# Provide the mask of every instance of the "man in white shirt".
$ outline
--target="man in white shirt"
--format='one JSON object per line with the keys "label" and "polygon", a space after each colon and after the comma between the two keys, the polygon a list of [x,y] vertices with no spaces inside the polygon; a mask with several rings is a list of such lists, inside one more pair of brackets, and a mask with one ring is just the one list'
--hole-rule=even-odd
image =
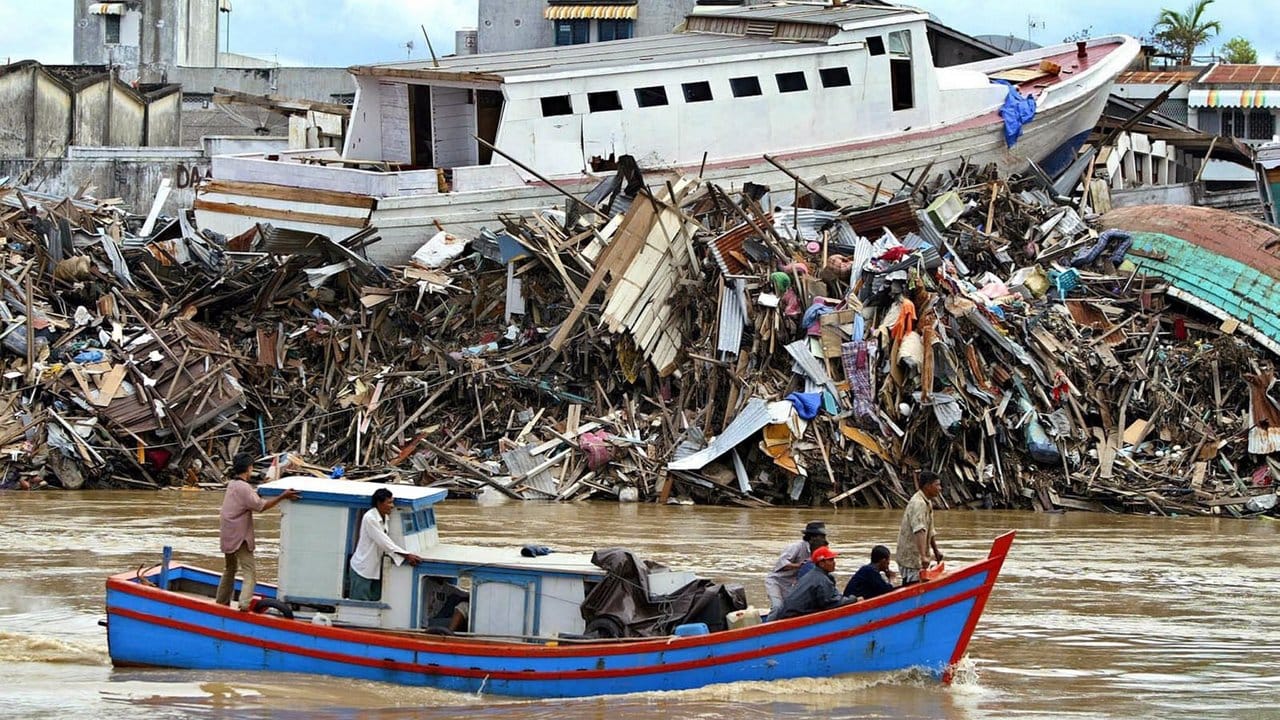
{"label": "man in white shirt", "polygon": [[422,561],[420,557],[398,546],[390,537],[388,532],[387,519],[394,505],[394,497],[388,488],[380,488],[374,492],[371,501],[372,507],[362,517],[357,545],[350,562],[348,598],[356,600],[376,601],[381,599],[381,576],[383,554],[390,555],[393,561],[398,565],[405,561],[415,566]]}
{"label": "man in white shirt", "polygon": [[784,548],[772,570],[766,577],[765,582],[766,592],[770,602],[771,610],[776,610],[782,607],[785,598],[795,587],[798,581],[798,571],[815,549],[826,542],[826,532],[825,523],[818,521],[808,522],[804,529],[801,540],[796,541]]}

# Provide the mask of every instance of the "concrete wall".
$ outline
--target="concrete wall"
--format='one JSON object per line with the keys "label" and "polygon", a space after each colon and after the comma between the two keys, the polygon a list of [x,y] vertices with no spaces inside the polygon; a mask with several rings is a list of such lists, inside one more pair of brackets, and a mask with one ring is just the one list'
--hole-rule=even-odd
{"label": "concrete wall", "polygon": [[110,120],[106,145],[118,147],[137,147],[145,144],[145,105],[132,95],[119,88],[113,88],[110,94]]}
{"label": "concrete wall", "polygon": [[84,86],[77,93],[71,143],[75,145],[92,146],[100,146],[106,144],[108,139],[109,93],[111,86],[109,80],[105,77],[100,80]]}
{"label": "concrete wall", "polygon": [[181,67],[170,73],[169,82],[181,83],[184,95],[211,95],[217,86],[257,95],[271,94],[291,98],[330,102],[353,95],[356,86],[346,68],[277,67],[268,68],[209,68]]}
{"label": "concrete wall", "polygon": [[9,156],[25,156],[29,154],[30,144],[32,114],[29,109],[32,107],[34,88],[32,77],[38,70],[33,67],[29,67],[0,74],[0,157]]}
{"label": "concrete wall", "polygon": [[73,55],[75,64],[108,64],[121,66],[120,77],[126,81],[164,82],[173,68],[183,64],[215,66],[218,58],[217,48],[219,28],[222,18],[218,10],[218,0],[141,0],[120,16],[120,40],[118,44],[106,44],[107,16],[89,14],[89,7],[97,0],[74,0],[73,5]]}
{"label": "concrete wall", "polygon": [[194,190],[190,182],[193,176],[206,177],[209,171],[209,161],[198,151],[179,149],[99,148],[70,148],[71,157],[43,160],[0,158],[0,175],[17,177],[30,172],[27,185],[39,191],[61,195],[71,195],[90,185],[88,194],[97,198],[122,197],[126,208],[135,213],[144,214],[148,211],[162,180],[168,177],[173,189],[163,208],[163,213],[172,217],[194,203]]}
{"label": "concrete wall", "polygon": [[71,125],[72,95],[67,89],[43,72],[35,72],[34,77],[34,94],[32,106],[33,116],[31,142],[27,155],[33,157],[52,157],[61,155],[68,144]]}
{"label": "concrete wall", "polygon": [[178,146],[182,144],[181,92],[173,92],[165,96],[152,100],[146,106],[146,116],[145,145],[152,147]]}
{"label": "concrete wall", "polygon": [[275,153],[289,150],[289,141],[287,137],[231,136],[207,136],[202,139],[203,153],[205,157],[211,158],[217,155],[245,154],[250,153]]}

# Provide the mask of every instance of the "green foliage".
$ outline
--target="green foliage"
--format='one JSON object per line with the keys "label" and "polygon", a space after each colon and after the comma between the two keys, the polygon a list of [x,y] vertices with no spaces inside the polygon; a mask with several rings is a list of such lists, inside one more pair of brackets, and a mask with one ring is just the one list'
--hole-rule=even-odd
{"label": "green foliage", "polygon": [[1243,37],[1237,36],[1227,41],[1221,49],[1222,62],[1233,64],[1257,64],[1258,54],[1251,42]]}
{"label": "green foliage", "polygon": [[1197,0],[1184,14],[1163,8],[1152,30],[1153,36],[1157,44],[1167,51],[1177,56],[1181,64],[1190,65],[1195,50],[1221,31],[1221,25],[1217,20],[1209,21],[1204,19],[1204,12],[1215,0]]}

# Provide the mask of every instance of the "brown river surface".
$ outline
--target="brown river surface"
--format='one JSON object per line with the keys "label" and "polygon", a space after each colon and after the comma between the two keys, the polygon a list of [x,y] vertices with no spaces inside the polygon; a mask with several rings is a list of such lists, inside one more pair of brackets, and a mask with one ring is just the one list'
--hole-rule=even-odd
{"label": "brown river surface", "polygon": [[[1280,562],[1275,552],[1280,522],[1261,520],[955,511],[936,512],[940,544],[951,566],[985,557],[991,538],[1005,528],[1019,534],[955,684],[946,688],[915,672],[830,679],[730,684],[689,691],[558,701],[515,700],[339,679],[262,673],[113,669],[109,662],[102,620],[104,576],[158,562],[162,545],[173,545],[176,560],[219,569],[216,518],[221,492],[0,492],[0,718],[361,718],[587,718],[601,720],[659,717],[741,720],[756,718],[1280,718]],[[893,543],[900,514],[887,511],[830,511],[604,504],[499,504],[448,502],[439,511],[442,536],[454,541],[501,547],[535,542],[573,552],[620,544],[661,562],[746,586],[753,604],[765,604],[762,577],[778,553],[810,519],[826,519],[834,548],[845,552],[836,573],[841,586],[875,542]],[[279,516],[273,510],[258,518],[260,576],[274,580]]]}

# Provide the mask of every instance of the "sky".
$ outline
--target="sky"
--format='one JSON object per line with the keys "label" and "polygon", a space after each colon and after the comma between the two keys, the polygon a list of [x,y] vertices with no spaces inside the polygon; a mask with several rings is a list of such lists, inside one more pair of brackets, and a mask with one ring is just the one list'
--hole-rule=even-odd
{"label": "sky", "polygon": [[[233,52],[271,59],[285,65],[344,66],[408,58],[429,58],[420,27],[427,27],[437,55],[452,53],[455,29],[476,26],[477,0],[233,0],[230,47]],[[1010,34],[1048,45],[1085,31],[1093,37],[1118,32],[1139,36],[1146,35],[1163,7],[1184,11],[1191,0],[1073,0],[1049,3],[1002,0],[914,0],[913,4],[935,14],[943,23],[970,34]],[[36,59],[49,64],[72,63],[73,0],[0,0],[0,60]],[[1258,49],[1260,63],[1280,64],[1280,25],[1266,0],[1215,0],[1205,17],[1221,21],[1224,30],[1209,43],[1216,49],[1233,36],[1244,36]],[[1206,45],[1197,52],[1206,54],[1212,49]]]}

